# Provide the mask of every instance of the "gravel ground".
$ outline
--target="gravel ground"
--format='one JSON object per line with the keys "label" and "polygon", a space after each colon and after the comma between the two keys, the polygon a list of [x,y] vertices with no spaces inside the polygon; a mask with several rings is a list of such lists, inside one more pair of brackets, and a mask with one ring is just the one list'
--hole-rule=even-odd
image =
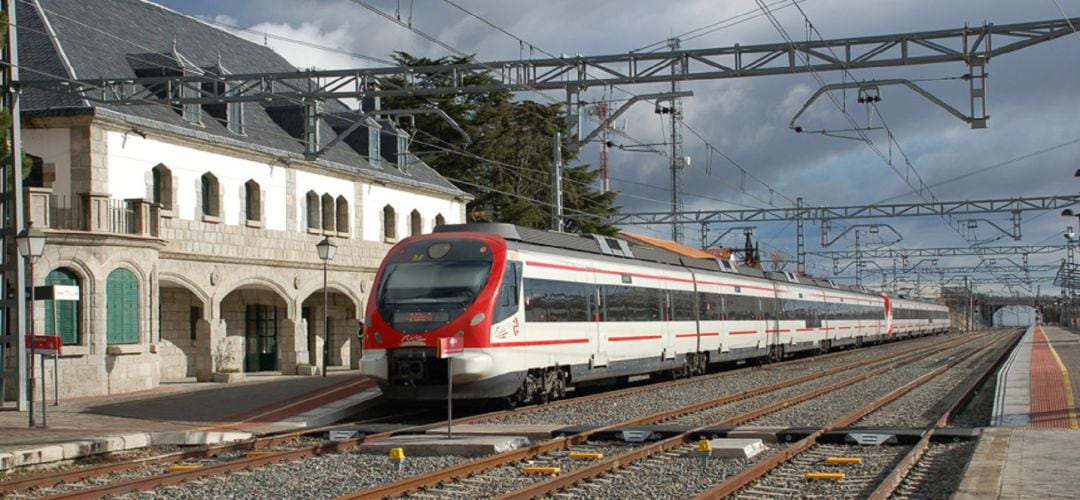
{"label": "gravel ground", "polygon": [[573,450],[561,450],[533,458],[529,461],[501,466],[467,478],[463,478],[406,496],[404,498],[432,498],[445,499],[450,498],[467,499],[491,497],[510,492],[549,479],[551,475],[526,473],[523,468],[527,466],[544,467],[559,467],[562,474],[593,464],[593,460],[573,459],[569,458],[570,452],[595,452],[602,453],[605,459],[642,446],[618,442],[611,443],[591,443],[573,448]]}
{"label": "gravel ground", "polygon": [[971,348],[961,347],[941,351],[924,360],[896,368],[888,373],[860,383],[854,384],[806,402],[795,405],[751,421],[750,425],[765,426],[817,426],[840,419],[854,410],[883,396],[910,381],[943,364],[956,355],[958,351]]}
{"label": "gravel ground", "polygon": [[[260,468],[124,496],[130,498],[202,499],[207,498],[327,498],[379,486],[408,477],[424,474],[465,462],[465,457],[408,457],[400,473],[384,456],[350,453],[326,455],[282,463]],[[547,423],[604,425],[711,399],[807,374],[920,346],[935,344],[954,337],[934,337],[851,351],[811,361],[773,365],[740,373],[696,378],[675,388],[661,384],[647,393],[608,398],[598,402],[546,408],[534,414],[522,413],[500,419],[497,423]],[[696,492],[744,467],[735,461],[725,465],[717,460],[710,462],[710,470]],[[666,492],[681,491],[692,486],[695,480],[673,472],[654,487]],[[476,490],[461,489],[456,492],[452,488],[419,496],[477,497]],[[585,463],[554,456],[539,459],[560,463],[564,472]],[[491,477],[522,475],[519,464],[491,473]],[[612,496],[604,491],[620,491],[619,496],[626,496],[626,490],[596,490],[583,496]],[[674,464],[676,471],[686,469],[688,458],[665,461]],[[139,476],[161,472],[159,467],[134,472]],[[462,482],[485,483],[489,474],[485,474]],[[612,487],[617,487],[625,479],[612,473]],[[527,478],[523,485],[542,478]],[[678,490],[672,490],[671,483],[680,485]],[[651,493],[641,493],[638,497],[650,497]],[[666,466],[651,465],[661,470]],[[679,481],[689,481],[685,487]]]}
{"label": "gravel ground", "polygon": [[[765,476],[737,492],[733,497],[739,499],[750,499],[787,497],[792,498],[864,498],[874,490],[910,449],[905,446],[872,446],[818,445],[797,456],[793,460],[778,467]],[[826,480],[808,480],[804,475],[811,472],[844,473],[846,477],[842,481]],[[844,465],[834,465],[823,462],[828,457],[862,457],[862,464]]]}
{"label": "gravel ground", "polygon": [[922,458],[911,471],[891,498],[912,499],[949,499],[956,492],[962,480],[967,465],[976,449],[977,441],[931,444]]}
{"label": "gravel ground", "polygon": [[638,499],[673,498],[690,498],[739,473],[782,449],[782,445],[770,444],[759,454],[748,459],[729,459],[713,458],[705,462],[696,454],[696,444],[689,444],[641,461],[636,462],[592,480],[581,483],[570,489],[562,491],[550,498],[615,498]]}
{"label": "gravel ground", "polygon": [[915,347],[936,344],[955,337],[933,337],[911,341],[889,344],[875,348],[854,350],[843,355],[820,359],[811,362],[769,366],[732,376],[702,377],[691,379],[692,383],[682,384],[676,387],[661,385],[652,390],[575,404],[555,405],[537,411],[510,415],[490,422],[502,424],[604,425],[652,414],[677,407],[698,403],[801,376]]}
{"label": "gravel ground", "polygon": [[199,480],[149,491],[129,494],[118,497],[124,499],[189,499],[193,500],[212,499],[244,499],[331,498],[460,464],[469,459],[459,457],[409,457],[404,461],[401,471],[384,456],[349,452],[347,453],[325,455],[280,463],[271,466]]}
{"label": "gravel ground", "polygon": [[969,379],[980,374],[997,359],[1003,346],[968,359],[880,409],[855,424],[859,426],[903,427],[918,428],[925,427],[936,421],[948,408],[968,384]]}

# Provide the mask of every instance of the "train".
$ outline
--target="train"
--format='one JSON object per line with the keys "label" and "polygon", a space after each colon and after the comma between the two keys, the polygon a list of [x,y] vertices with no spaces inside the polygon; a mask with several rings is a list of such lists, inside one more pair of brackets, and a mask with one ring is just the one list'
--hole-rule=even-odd
{"label": "train", "polygon": [[[405,238],[391,248],[377,272],[366,309],[361,372],[376,380],[386,399],[407,401],[502,400],[511,405],[563,398],[569,388],[649,377],[698,375],[718,364],[754,360],[779,360],[798,353],[810,354],[893,339],[947,332],[951,323],[946,305],[887,295],[793,273],[763,271],[718,258],[691,258],[679,253],[617,237],[560,233],[498,223],[439,225],[432,233]],[[440,342],[461,347],[451,359],[439,356]]]}

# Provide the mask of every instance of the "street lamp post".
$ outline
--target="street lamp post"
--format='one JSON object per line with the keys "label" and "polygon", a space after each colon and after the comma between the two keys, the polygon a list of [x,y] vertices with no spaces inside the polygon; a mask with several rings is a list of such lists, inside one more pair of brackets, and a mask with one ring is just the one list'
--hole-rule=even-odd
{"label": "street lamp post", "polygon": [[[28,312],[28,328],[30,337],[29,384],[28,393],[29,405],[29,427],[33,428],[35,424],[33,409],[33,392],[36,381],[34,375],[34,361],[36,353],[33,340],[35,335],[33,317],[34,304],[33,271],[34,262],[42,255],[47,237],[43,232],[33,226],[31,221],[16,237],[17,248],[21,256],[27,260],[30,285],[30,305],[26,308]],[[47,425],[45,410],[46,400],[46,390],[45,385],[44,360],[41,364],[42,376],[42,427]]]}
{"label": "street lamp post", "polygon": [[316,245],[319,258],[323,261],[324,280],[323,325],[324,340],[323,359],[323,377],[327,377],[327,372],[329,361],[329,345],[328,322],[328,304],[327,271],[328,262],[333,259],[336,253],[337,246],[327,236]]}

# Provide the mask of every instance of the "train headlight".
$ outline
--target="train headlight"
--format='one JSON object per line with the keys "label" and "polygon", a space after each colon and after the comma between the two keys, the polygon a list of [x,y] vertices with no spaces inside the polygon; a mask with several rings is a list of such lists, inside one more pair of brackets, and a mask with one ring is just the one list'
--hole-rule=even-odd
{"label": "train headlight", "polygon": [[480,313],[475,316],[474,316],[470,322],[470,326],[475,326],[479,324],[486,319],[486,315],[484,313]]}
{"label": "train headlight", "polygon": [[381,345],[383,343],[383,339],[381,334],[380,332],[376,332],[372,335],[376,343]]}

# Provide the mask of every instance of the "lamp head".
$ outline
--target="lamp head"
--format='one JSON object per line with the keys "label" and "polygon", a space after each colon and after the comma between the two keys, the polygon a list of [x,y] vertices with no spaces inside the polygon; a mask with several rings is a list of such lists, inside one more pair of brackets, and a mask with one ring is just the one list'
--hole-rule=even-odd
{"label": "lamp head", "polygon": [[333,259],[336,253],[337,246],[327,237],[326,237],[316,245],[319,258],[325,262]]}
{"label": "lamp head", "polygon": [[16,242],[20,256],[35,258],[42,256],[47,237],[44,232],[34,227],[32,221],[16,236]]}

